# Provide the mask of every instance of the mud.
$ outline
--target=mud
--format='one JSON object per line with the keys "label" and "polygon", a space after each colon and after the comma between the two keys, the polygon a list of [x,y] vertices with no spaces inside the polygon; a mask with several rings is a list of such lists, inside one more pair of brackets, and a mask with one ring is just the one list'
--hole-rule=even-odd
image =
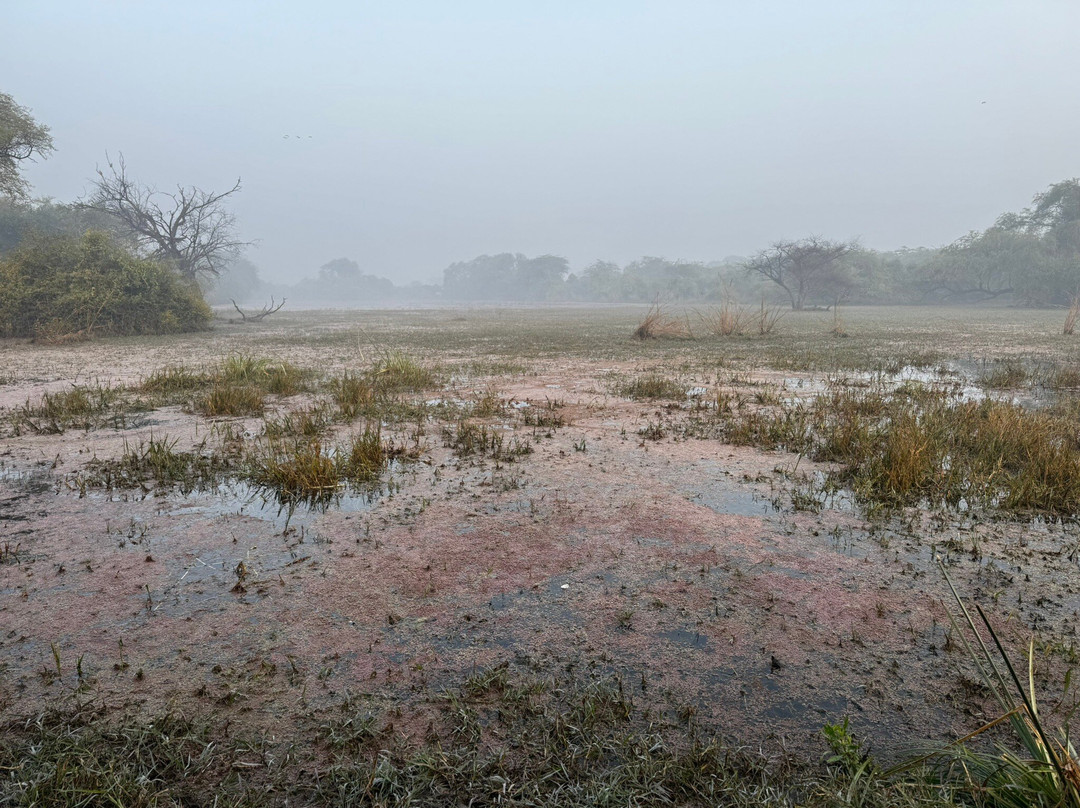
{"label": "mud", "polygon": [[[430,423],[420,457],[389,472],[384,486],[320,510],[300,510],[289,519],[258,492],[233,483],[197,493],[81,490],[74,482],[92,458],[117,457],[124,445],[166,430],[186,447],[207,430],[205,420],[174,407],[153,414],[154,422],[125,429],[3,438],[0,450],[0,705],[3,717],[27,714],[76,689],[113,706],[182,704],[194,712],[223,713],[283,733],[304,708],[350,693],[378,694],[407,704],[414,694],[451,685],[477,669],[505,662],[537,673],[559,669],[618,673],[634,690],[635,700],[665,711],[685,710],[739,742],[761,743],[778,738],[791,750],[819,753],[821,725],[850,715],[853,729],[886,755],[922,738],[955,738],[974,728],[985,707],[970,665],[949,636],[945,585],[934,558],[943,557],[960,589],[990,612],[1018,656],[1036,635],[1040,687],[1054,695],[1074,658],[1080,534],[1075,526],[917,513],[886,524],[869,524],[848,498],[838,497],[817,513],[793,510],[787,476],[826,471],[794,456],[694,439],[644,440],[637,430],[656,419],[677,420],[683,413],[610,394],[610,373],[631,371],[632,363],[540,361],[534,375],[471,380],[420,397],[456,400],[496,385],[501,400],[544,407],[556,394],[565,426],[551,430],[525,426],[513,406],[494,421],[533,443],[535,452],[506,465],[454,457]],[[2,397],[10,408],[63,381],[69,365],[27,371],[18,363]],[[127,382],[162,362],[153,350],[112,377]],[[83,375],[112,366],[108,346],[82,356]],[[258,419],[238,419],[236,428],[257,432]]]}

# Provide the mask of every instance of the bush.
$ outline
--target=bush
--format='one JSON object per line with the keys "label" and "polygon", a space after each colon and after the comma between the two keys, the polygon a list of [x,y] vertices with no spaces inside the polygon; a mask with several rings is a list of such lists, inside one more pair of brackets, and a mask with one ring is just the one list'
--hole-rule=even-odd
{"label": "bush", "polygon": [[190,285],[156,262],[138,258],[111,241],[106,233],[91,231],[81,237],[47,236],[34,237],[0,260],[0,336],[34,337],[52,341],[100,336],[172,333],[206,329],[213,315],[196,286]]}

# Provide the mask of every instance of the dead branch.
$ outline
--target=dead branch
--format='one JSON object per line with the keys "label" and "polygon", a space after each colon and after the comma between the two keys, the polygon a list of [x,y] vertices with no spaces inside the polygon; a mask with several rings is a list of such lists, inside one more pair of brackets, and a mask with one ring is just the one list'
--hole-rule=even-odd
{"label": "dead branch", "polygon": [[238,305],[235,300],[230,299],[235,309],[240,315],[241,319],[230,318],[227,322],[234,323],[243,323],[260,321],[269,316],[281,310],[287,301],[285,297],[275,307],[275,298],[272,296],[270,304],[266,305],[258,313],[252,314],[245,313]]}

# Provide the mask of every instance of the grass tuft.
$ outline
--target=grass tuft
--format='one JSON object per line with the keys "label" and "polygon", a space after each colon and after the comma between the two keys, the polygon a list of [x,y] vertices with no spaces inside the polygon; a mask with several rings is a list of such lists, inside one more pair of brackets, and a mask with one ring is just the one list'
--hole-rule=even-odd
{"label": "grass tuft", "polygon": [[216,382],[206,394],[193,402],[193,409],[203,415],[209,417],[226,417],[262,415],[265,405],[261,391],[254,386],[224,382]]}
{"label": "grass tuft", "polygon": [[686,388],[676,381],[654,373],[631,380],[617,386],[616,391],[618,395],[636,400],[648,400],[663,399],[680,400],[686,397]]}
{"label": "grass tuft", "polygon": [[665,313],[662,306],[658,303],[654,303],[632,334],[637,340],[658,339],[690,339],[693,335],[688,320],[672,318]]}
{"label": "grass tuft", "polygon": [[414,358],[400,351],[387,351],[376,363],[371,372],[372,381],[378,390],[389,393],[400,392],[418,392],[434,386],[437,382],[436,374],[431,370],[419,364]]}

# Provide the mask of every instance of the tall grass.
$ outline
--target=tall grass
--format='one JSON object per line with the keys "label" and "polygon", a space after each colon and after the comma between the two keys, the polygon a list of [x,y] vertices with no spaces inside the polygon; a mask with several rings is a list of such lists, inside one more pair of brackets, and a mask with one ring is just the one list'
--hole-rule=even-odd
{"label": "tall grass", "polygon": [[215,370],[214,377],[215,381],[223,385],[251,387],[267,393],[287,396],[296,394],[304,388],[305,373],[299,368],[285,361],[279,361],[242,354],[234,354],[225,358]]}
{"label": "tall grass", "polygon": [[693,335],[688,320],[671,317],[664,312],[662,305],[657,302],[652,305],[643,319],[633,333],[635,338],[643,341],[649,339],[690,339]]}
{"label": "tall grass", "polygon": [[194,400],[193,409],[203,415],[210,417],[224,417],[258,415],[263,413],[265,405],[262,392],[255,386],[216,381],[208,392]]}
{"label": "tall grass", "polygon": [[698,316],[706,333],[716,336],[730,336],[743,334],[749,319],[748,314],[731,299],[726,299],[719,307],[698,312]]}
{"label": "tall grass", "polygon": [[[939,563],[960,613],[960,619],[949,613],[954,635],[959,638],[967,655],[974,663],[981,679],[1001,711],[998,716],[958,741],[897,767],[896,773],[935,759],[942,764],[942,779],[959,791],[978,798],[978,804],[995,808],[1080,808],[1080,761],[1066,729],[1051,735],[1038,708],[1034,682],[1034,640],[1029,644],[1026,682],[1022,680],[993,626],[980,606],[974,606],[981,626],[990,639],[988,645],[943,564]],[[1012,729],[1013,746],[997,740],[991,753],[974,749],[970,742],[1004,722]]]}
{"label": "tall grass", "polygon": [[1063,327],[1063,335],[1070,336],[1074,334],[1077,322],[1080,318],[1080,294],[1073,297],[1069,308],[1067,311]]}
{"label": "tall grass", "polygon": [[652,373],[627,381],[616,386],[616,391],[618,395],[637,400],[673,399],[677,400],[686,399],[686,388],[676,381],[656,373]]}
{"label": "tall grass", "polygon": [[161,488],[176,486],[184,493],[212,485],[230,473],[234,460],[226,453],[209,451],[205,440],[190,451],[177,451],[178,439],[165,436],[155,438],[152,433],[147,440],[132,444],[125,442],[121,456],[114,460],[93,460],[88,466],[88,474],[83,480],[90,485],[112,488],[126,488],[155,486]]}

